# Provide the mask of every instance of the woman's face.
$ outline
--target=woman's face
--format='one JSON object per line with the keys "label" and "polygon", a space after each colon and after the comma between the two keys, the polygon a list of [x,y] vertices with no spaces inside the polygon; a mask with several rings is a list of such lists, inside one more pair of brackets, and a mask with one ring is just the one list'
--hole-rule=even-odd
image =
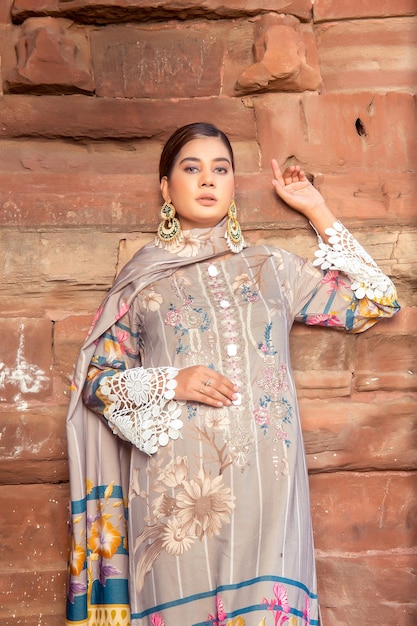
{"label": "woman's face", "polygon": [[210,137],[202,137],[190,141],[180,150],[170,176],[169,181],[165,176],[161,182],[161,190],[164,200],[171,203],[175,208],[183,229],[214,227],[227,213],[231,202],[234,196],[234,175],[230,156],[227,148],[220,138]]}

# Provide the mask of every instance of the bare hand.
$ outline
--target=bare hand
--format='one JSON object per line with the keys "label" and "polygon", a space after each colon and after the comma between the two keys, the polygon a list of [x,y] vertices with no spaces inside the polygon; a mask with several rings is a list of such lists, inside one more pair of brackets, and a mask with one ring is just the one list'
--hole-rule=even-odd
{"label": "bare hand", "polygon": [[272,163],[272,168],[274,176],[272,182],[274,189],[278,196],[292,208],[298,211],[309,219],[310,219],[317,210],[326,206],[324,199],[320,192],[309,182],[299,165],[287,167],[282,174],[277,161],[273,158]]}
{"label": "bare hand", "polygon": [[215,407],[230,406],[233,401],[237,399],[237,386],[233,384],[230,380],[214,370],[205,366],[199,365],[179,370],[176,378],[177,386],[175,390],[175,398],[179,400],[191,401],[195,401]]}

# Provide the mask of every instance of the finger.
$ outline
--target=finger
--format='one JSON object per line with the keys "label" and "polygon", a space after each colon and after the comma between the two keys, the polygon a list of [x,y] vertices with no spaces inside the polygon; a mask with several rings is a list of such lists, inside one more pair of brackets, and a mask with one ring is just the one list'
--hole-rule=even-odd
{"label": "finger", "polygon": [[206,391],[207,387],[201,386],[197,392],[197,400],[202,403],[211,406],[219,408],[223,406],[230,406],[231,402],[230,400],[215,390],[209,389],[211,390]]}
{"label": "finger", "polygon": [[207,379],[199,389],[199,393],[223,404],[230,405],[236,398],[237,390],[237,386],[233,384],[230,380],[220,375],[213,375],[212,378]]}
{"label": "finger", "polygon": [[284,184],[283,177],[278,163],[276,159],[272,159],[271,163],[272,169],[273,174],[275,178],[279,183]]}
{"label": "finger", "polygon": [[292,184],[296,179],[297,181],[297,175],[295,166],[289,166],[284,172],[283,177],[285,185],[287,185]]}

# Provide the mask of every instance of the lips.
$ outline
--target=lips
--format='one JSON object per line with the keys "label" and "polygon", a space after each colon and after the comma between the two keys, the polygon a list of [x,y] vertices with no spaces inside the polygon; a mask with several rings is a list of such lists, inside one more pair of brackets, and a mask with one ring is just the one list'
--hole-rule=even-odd
{"label": "lips", "polygon": [[198,202],[204,206],[210,206],[214,205],[217,201],[217,199],[214,195],[210,194],[206,194],[199,196],[197,199]]}

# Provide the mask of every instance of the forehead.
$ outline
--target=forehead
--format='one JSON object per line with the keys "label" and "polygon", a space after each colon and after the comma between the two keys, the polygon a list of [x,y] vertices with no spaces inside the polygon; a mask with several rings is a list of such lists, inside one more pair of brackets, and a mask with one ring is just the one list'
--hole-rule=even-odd
{"label": "forehead", "polygon": [[186,158],[196,158],[200,160],[209,160],[221,158],[226,159],[230,162],[230,154],[228,149],[221,139],[217,137],[202,137],[193,139],[183,146],[177,156],[177,162],[178,162]]}

